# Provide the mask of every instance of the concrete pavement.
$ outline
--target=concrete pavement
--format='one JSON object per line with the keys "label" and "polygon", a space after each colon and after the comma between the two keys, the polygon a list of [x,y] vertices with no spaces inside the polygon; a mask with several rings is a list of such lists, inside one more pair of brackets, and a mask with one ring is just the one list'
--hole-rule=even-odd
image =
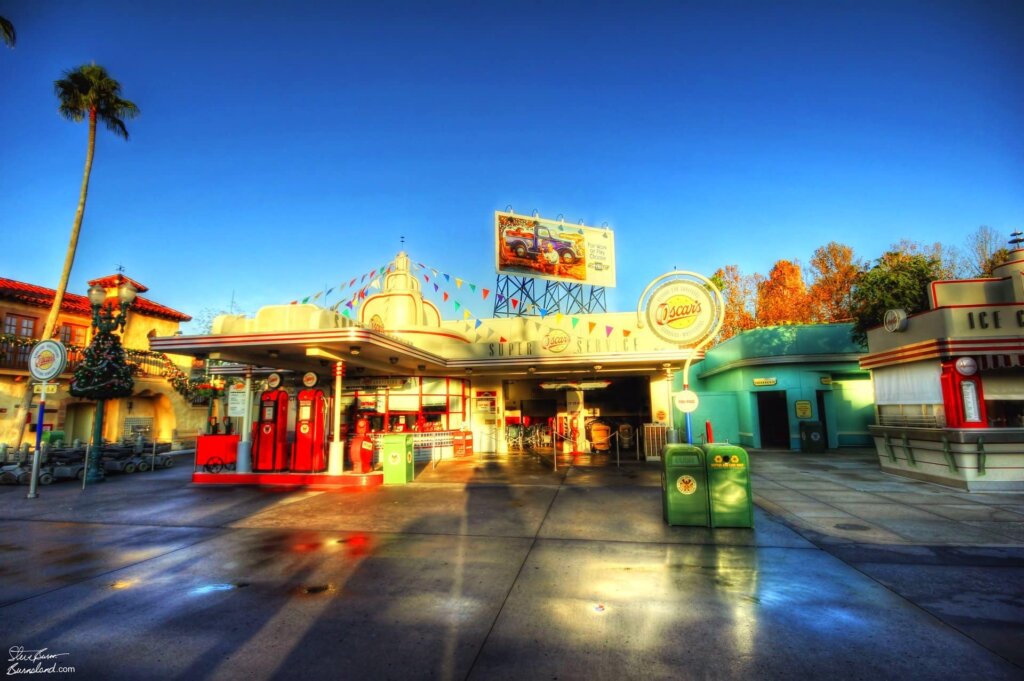
{"label": "concrete pavement", "polygon": [[414,485],[345,492],[194,488],[188,484],[188,467],[114,478],[83,493],[70,483],[42,488],[40,499],[26,500],[24,487],[0,488],[0,644],[62,655],[42,662],[76,669],[47,678],[92,679],[511,679],[812,678],[1017,679],[1024,673],[1024,500],[1021,495],[964,493],[881,474],[870,452],[844,451],[817,455],[753,451],[756,529],[669,528],[661,521],[659,464],[561,468],[527,457],[449,462],[421,471]]}

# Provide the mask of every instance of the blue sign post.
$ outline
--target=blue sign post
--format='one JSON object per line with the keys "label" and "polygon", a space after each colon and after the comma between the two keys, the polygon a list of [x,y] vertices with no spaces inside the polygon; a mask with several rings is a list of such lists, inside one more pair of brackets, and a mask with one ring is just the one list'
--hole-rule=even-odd
{"label": "blue sign post", "polygon": [[33,459],[29,492],[26,497],[30,499],[38,497],[37,488],[41,459],[41,449],[47,389],[50,380],[57,378],[63,371],[67,362],[67,352],[61,342],[53,340],[44,340],[35,345],[29,357],[29,368],[31,377],[40,382],[41,387],[36,432],[36,443]]}

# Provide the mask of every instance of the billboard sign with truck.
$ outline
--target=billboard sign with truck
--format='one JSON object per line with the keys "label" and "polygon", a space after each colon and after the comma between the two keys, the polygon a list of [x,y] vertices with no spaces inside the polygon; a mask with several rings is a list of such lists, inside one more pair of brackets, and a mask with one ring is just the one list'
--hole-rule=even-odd
{"label": "billboard sign with truck", "polygon": [[615,287],[614,232],[609,229],[574,225],[560,221],[500,212],[495,212],[497,272],[504,275],[527,276],[549,280],[598,286]]}

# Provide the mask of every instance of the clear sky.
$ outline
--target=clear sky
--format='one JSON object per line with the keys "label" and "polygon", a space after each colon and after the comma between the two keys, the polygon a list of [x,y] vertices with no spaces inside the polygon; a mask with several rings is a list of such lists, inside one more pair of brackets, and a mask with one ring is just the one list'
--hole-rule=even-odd
{"label": "clear sky", "polygon": [[[416,2],[0,0],[0,14],[16,24],[17,48],[0,47],[0,275],[53,287],[57,283],[78,196],[86,143],[86,125],[61,120],[51,85],[66,70],[91,61],[105,66],[143,113],[129,124],[130,142],[100,129],[89,199],[70,290],[84,294],[87,279],[111,273],[118,266],[151,289],[149,297],[190,314],[235,303],[244,310],[305,297],[389,262],[403,234],[412,259],[485,288],[495,285],[493,212],[504,208],[615,229],[619,285],[608,292],[609,309],[629,311],[650,279],[675,267],[709,274],[726,263],[765,273],[778,258],[808,260],[815,247],[836,239],[871,260],[900,238],[959,246],[981,224],[1007,234],[1024,223],[1024,3],[979,1],[719,2]],[[490,317],[491,301],[449,287],[476,316]]]}

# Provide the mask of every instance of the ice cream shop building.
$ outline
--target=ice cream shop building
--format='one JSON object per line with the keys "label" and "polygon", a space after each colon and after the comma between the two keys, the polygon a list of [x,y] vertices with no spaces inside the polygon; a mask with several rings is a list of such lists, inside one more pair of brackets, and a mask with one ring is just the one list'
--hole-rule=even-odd
{"label": "ice cream shop building", "polygon": [[878,423],[870,428],[883,471],[974,490],[1024,489],[1024,252],[1018,231],[1007,260],[995,269],[991,278],[932,282],[929,292],[930,310],[908,316],[901,310],[888,310],[884,325],[868,332],[869,353],[860,361],[863,367],[872,370]]}

